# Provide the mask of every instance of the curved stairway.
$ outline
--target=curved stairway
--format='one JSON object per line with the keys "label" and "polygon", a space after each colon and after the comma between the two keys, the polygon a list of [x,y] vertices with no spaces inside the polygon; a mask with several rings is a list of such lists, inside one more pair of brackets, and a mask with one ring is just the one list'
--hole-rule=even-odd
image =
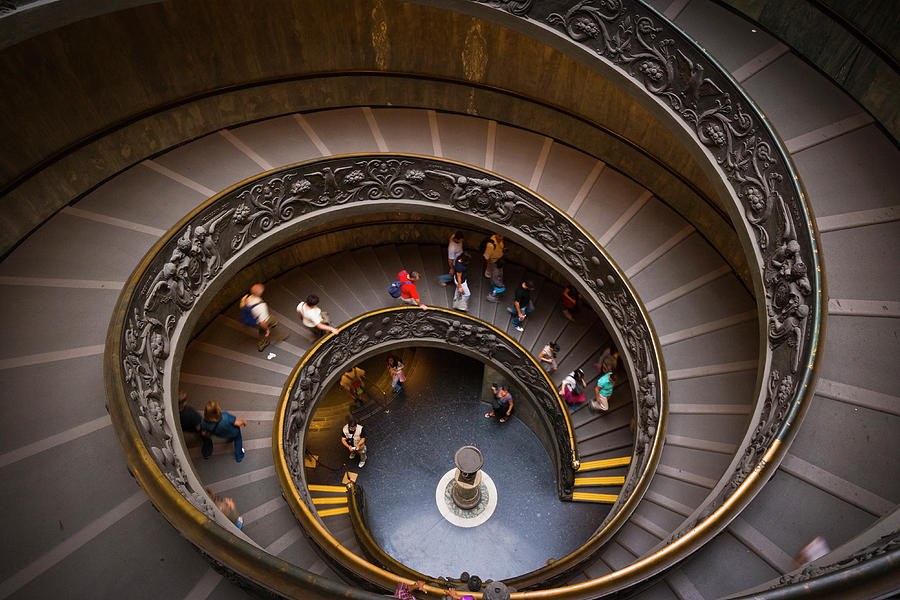
{"label": "curved stairway", "polygon": [[[6,405],[0,458],[5,484],[1,497],[8,542],[0,574],[0,597],[41,598],[89,588],[92,597],[240,597],[245,593],[216,574],[156,513],[129,478],[103,406],[102,353],[108,319],[122,282],[161,233],[209,195],[263,169],[332,153],[382,150],[441,155],[491,169],[533,188],[568,212],[605,246],[634,282],[660,335],[670,382],[670,418],[665,453],[647,496],[624,529],[574,581],[601,575],[649,552],[693,511],[722,474],[745,430],[756,376],[757,329],[753,300],[718,255],[662,202],[592,158],[539,135],[470,117],[403,109],[355,108],[281,117],[210,135],[129,169],[57,215],[26,239],[0,266],[7,345],[0,352],[0,372]],[[900,380],[896,370],[898,296],[896,279],[898,151],[858,107],[806,65],[745,22],[705,1],[658,2],[660,10],[678,9],[676,21],[731,69],[770,117],[791,150],[818,217],[831,297],[824,358],[817,394],[797,438],[774,478],[726,532],[639,596],[643,598],[715,598],[767,582],[792,569],[791,557],[813,535],[824,534],[833,549],[893,511],[900,496],[896,462]],[[245,532],[261,547],[314,572],[334,576],[309,545],[284,504],[270,464],[270,419],[285,374],[309,344],[291,311],[299,296],[317,288],[336,323],[372,308],[350,293],[341,273],[318,260],[297,287],[271,285],[266,294],[293,333],[267,362],[227,314],[201,334],[184,359],[182,381],[196,407],[208,394],[251,423],[245,430],[246,460],[236,466],[227,447],[197,468],[215,493],[231,495],[244,512]],[[574,414],[582,461],[621,456],[628,443],[628,410],[615,407],[608,416],[591,419],[587,409]],[[564,323],[541,288],[536,313],[521,338],[533,350]],[[564,354],[559,374],[590,360],[597,350],[588,329]],[[364,261],[392,262],[398,247],[348,253],[370,287],[379,281]],[[493,322],[505,316],[473,289],[472,311]],[[122,564],[127,575],[109,575],[109,564]],[[429,283],[426,300],[446,292]],[[444,265],[436,252],[428,264]]]}

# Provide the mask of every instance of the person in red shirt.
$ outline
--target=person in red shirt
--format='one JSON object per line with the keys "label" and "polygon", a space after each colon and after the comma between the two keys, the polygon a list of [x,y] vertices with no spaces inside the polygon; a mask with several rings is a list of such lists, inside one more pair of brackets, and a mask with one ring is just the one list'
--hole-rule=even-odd
{"label": "person in red shirt", "polygon": [[404,270],[399,273],[396,280],[400,283],[401,297],[401,301],[408,304],[414,304],[425,310],[429,308],[423,303],[422,303],[416,288],[415,282],[420,279],[420,274],[415,271],[409,273]]}

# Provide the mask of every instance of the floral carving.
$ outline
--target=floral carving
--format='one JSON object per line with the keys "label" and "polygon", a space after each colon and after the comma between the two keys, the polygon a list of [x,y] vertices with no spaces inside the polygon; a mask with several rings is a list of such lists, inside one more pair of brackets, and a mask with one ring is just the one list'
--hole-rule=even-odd
{"label": "floral carving", "polygon": [[504,338],[475,318],[439,310],[424,311],[405,309],[396,310],[368,316],[329,339],[305,363],[298,374],[287,405],[283,436],[286,460],[295,485],[301,496],[306,497],[306,486],[303,479],[302,452],[307,418],[314,403],[324,391],[323,384],[337,376],[363,352],[389,342],[413,343],[418,340],[441,340],[459,348],[464,348],[515,375],[523,390],[550,420],[558,448],[559,492],[562,497],[571,497],[574,475],[575,450],[571,445],[562,406],[555,390],[548,386],[542,372],[536,364]]}
{"label": "floral carving", "polygon": [[[172,447],[175,438],[167,427],[163,372],[177,325],[196,306],[196,302],[226,265],[252,242],[288,226],[299,226],[306,215],[352,203],[389,202],[396,207],[423,202],[465,215],[475,215],[532,240],[533,244],[571,269],[589,301],[624,333],[623,355],[640,378],[638,401],[649,404],[638,415],[639,444],[629,473],[640,473],[647,461],[646,447],[654,438],[662,400],[658,384],[658,360],[649,327],[634,295],[592,241],[561,213],[514,184],[464,166],[421,157],[379,156],[326,159],[267,175],[227,193],[199,211],[179,233],[168,240],[140,278],[128,308],[130,316],[122,334],[123,385],[146,446],[171,484],[197,507],[213,515],[201,490],[194,490]],[[520,361],[514,348],[501,336],[468,318],[443,316],[436,312],[412,311],[394,318],[357,323],[346,336],[338,336],[306,366],[291,393],[285,436],[297,439],[327,376],[351,356],[374,344],[413,336],[439,340],[468,349],[489,360],[505,364],[521,383],[534,393],[534,402],[551,418],[557,445],[567,456],[561,457],[560,495],[568,498],[574,476],[575,457],[554,390],[543,390],[544,378],[534,365]],[[302,474],[302,447],[295,447],[285,455],[295,479]],[[622,503],[635,488],[629,483],[619,498]]]}
{"label": "floral carving", "polygon": [[[544,18],[548,24],[560,28],[567,36],[619,67],[650,94],[662,100],[694,133],[698,141],[709,151],[731,185],[764,260],[759,268],[765,285],[769,347],[773,355],[769,394],[752,442],[743,451],[724,493],[731,494],[754,468],[760,468],[762,455],[777,433],[785,429],[793,399],[802,392],[797,374],[806,356],[812,356],[812,328],[817,327],[818,319],[810,299],[819,282],[812,237],[802,198],[787,159],[765,122],[740,89],[699,49],[671,25],[642,4],[620,0],[580,0],[566,10],[532,18]],[[624,331],[635,362],[641,365],[640,345],[627,335],[630,319],[627,306],[621,307],[617,293],[601,291],[605,281],[596,278],[594,288],[608,306],[620,330]],[[719,494],[701,512],[701,518],[711,513],[724,497]],[[675,534],[676,539],[693,525],[688,525]]]}
{"label": "floral carving", "polygon": [[217,244],[221,228],[221,224],[231,211],[225,211],[202,225],[194,227],[188,226],[182,236],[178,238],[168,260],[158,272],[149,287],[143,307],[145,311],[153,311],[158,302],[173,303],[179,310],[187,310],[193,305],[195,298],[220,268],[222,260],[220,251]]}
{"label": "floral carving", "polygon": [[249,240],[269,231],[277,225],[294,217],[296,211],[304,212],[304,203],[312,204],[313,200],[305,196],[312,187],[309,181],[298,177],[294,174],[288,174],[281,178],[274,178],[265,183],[255,185],[239,194],[238,198],[241,202],[234,211],[232,221],[239,228],[232,239],[232,248],[239,249]]}

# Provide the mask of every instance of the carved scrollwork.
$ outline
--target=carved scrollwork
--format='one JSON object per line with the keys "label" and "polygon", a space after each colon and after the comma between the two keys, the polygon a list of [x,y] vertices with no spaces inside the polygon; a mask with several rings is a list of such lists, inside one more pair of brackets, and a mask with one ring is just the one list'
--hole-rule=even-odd
{"label": "carved scrollwork", "polygon": [[[708,56],[670,23],[639,2],[624,0],[583,0],[571,3],[568,9],[537,14],[540,4],[529,16],[558,28],[571,39],[624,70],[644,91],[660,99],[692,130],[698,142],[708,150],[731,185],[747,227],[753,235],[763,258],[759,273],[764,284],[768,317],[767,338],[772,355],[769,393],[755,430],[724,490],[699,512],[706,517],[758,467],[768,445],[787,427],[789,407],[803,391],[799,369],[812,354],[812,344],[819,321],[813,291],[821,288],[813,239],[801,193],[784,152],[760,114],[738,86]],[[640,342],[630,338],[628,307],[620,307],[616,294],[597,289],[626,338],[634,362],[642,364]],[[698,519],[675,534],[676,538],[698,523]]]}
{"label": "carved scrollwork", "polygon": [[[423,205],[455,212],[463,219],[477,217],[530,241],[532,248],[570,269],[572,281],[581,287],[585,297],[609,323],[623,331],[622,354],[638,378],[640,408],[636,428],[638,443],[629,473],[642,473],[648,459],[646,449],[653,443],[661,406],[660,363],[649,325],[628,285],[594,242],[563,214],[517,185],[469,167],[437,159],[400,155],[332,157],[266,174],[217,197],[200,210],[162,245],[138,279],[127,305],[128,321],[122,325],[122,384],[133,417],[150,454],[175,489],[207,514],[215,514],[212,506],[179,463],[168,421],[177,422],[164,403],[167,359],[176,341],[171,337],[224,267],[258,241],[287,227],[302,227],[303,219],[343,205],[390,202],[395,208],[414,211]],[[357,323],[333,340],[307,364],[291,392],[284,435],[297,440],[324,383],[337,366],[374,344],[414,337],[441,341],[470,350],[486,360],[505,365],[534,395],[534,400],[551,422],[557,447],[562,449],[560,495],[571,495],[576,455],[554,390],[546,391],[542,372],[517,358],[519,352],[501,335],[465,317],[435,312],[411,311],[400,315]],[[303,474],[302,446],[291,446],[284,457],[295,480]],[[629,483],[619,498],[622,503],[635,488]]]}
{"label": "carved scrollwork", "polygon": [[304,434],[311,407],[324,392],[323,383],[332,380],[359,356],[375,346],[382,347],[387,343],[400,342],[408,345],[424,341],[440,341],[464,349],[514,375],[527,396],[548,417],[559,452],[557,464],[561,495],[570,496],[574,479],[574,450],[561,403],[554,389],[548,385],[541,370],[536,363],[506,338],[482,322],[469,316],[440,309],[426,311],[402,309],[383,311],[361,318],[318,347],[313,355],[306,357],[289,391],[282,434],[285,459],[298,493],[306,499],[307,494],[303,471]]}

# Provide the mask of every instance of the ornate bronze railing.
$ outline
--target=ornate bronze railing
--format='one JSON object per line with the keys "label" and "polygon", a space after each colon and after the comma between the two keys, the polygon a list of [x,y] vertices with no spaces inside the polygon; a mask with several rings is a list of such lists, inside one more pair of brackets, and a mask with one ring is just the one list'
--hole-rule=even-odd
{"label": "ornate bronze railing", "polygon": [[[306,354],[294,370],[285,386],[273,426],[273,452],[277,475],[282,486],[283,494],[303,527],[332,559],[355,576],[380,585],[388,584],[379,568],[355,555],[337,542],[318,518],[309,492],[303,463],[306,431],[317,402],[351,365],[357,364],[369,357],[402,346],[427,346],[448,347],[486,363],[519,384],[521,399],[537,408],[537,413],[544,418],[548,435],[554,442],[548,450],[556,467],[560,497],[570,498],[575,471],[578,465],[573,433],[566,408],[548,377],[533,357],[513,340],[492,326],[466,314],[438,308],[423,311],[416,307],[403,307],[376,311],[359,317],[342,326],[337,334],[320,340]],[[576,552],[557,561],[566,570],[574,569],[616,531],[626,521],[611,512],[589,542]],[[638,483],[628,479],[641,479],[653,473],[629,471],[624,487],[633,490]],[[546,574],[542,570],[538,576],[525,575],[515,579],[518,584],[538,581]],[[445,574],[432,574],[426,580],[448,579]],[[409,578],[410,570],[404,566],[399,574]],[[616,503],[612,510],[621,510],[622,503]]]}
{"label": "ornate bronze railing", "polygon": [[580,598],[621,588],[661,572],[703,545],[730,522],[773,474],[794,435],[812,397],[825,316],[825,285],[814,217],[803,187],[783,144],[755,104],[714,59],[674,25],[640,0],[471,0],[468,11],[541,39],[554,38],[550,43],[632,88],[637,98],[686,137],[686,145],[700,151],[728,197],[723,198],[747,254],[760,313],[762,375],[759,380],[758,399],[748,432],[725,476],[693,515],[649,556],[597,580],[544,592],[532,592],[515,596],[523,598]]}
{"label": "ornate bronze railing", "polygon": [[250,542],[213,507],[181,446],[174,408],[180,361],[193,326],[212,297],[230,277],[274,245],[287,242],[304,229],[335,219],[401,211],[431,215],[489,230],[503,231],[508,238],[540,256],[550,267],[578,287],[587,302],[596,310],[621,350],[637,403],[635,450],[627,482],[602,531],[612,532],[625,521],[646,489],[661,451],[665,419],[665,377],[657,342],[645,310],[617,266],[586,232],[550,203],[514,183],[466,165],[436,158],[396,154],[339,156],[282,168],[237,184],[203,204],[154,245],[123,288],[109,329],[105,362],[110,412],[134,474],[163,514],[174,522],[192,522],[179,530],[216,561],[277,592],[287,586],[276,571],[257,572],[247,556],[234,554],[236,547],[212,542],[202,531],[214,521],[230,535]]}

